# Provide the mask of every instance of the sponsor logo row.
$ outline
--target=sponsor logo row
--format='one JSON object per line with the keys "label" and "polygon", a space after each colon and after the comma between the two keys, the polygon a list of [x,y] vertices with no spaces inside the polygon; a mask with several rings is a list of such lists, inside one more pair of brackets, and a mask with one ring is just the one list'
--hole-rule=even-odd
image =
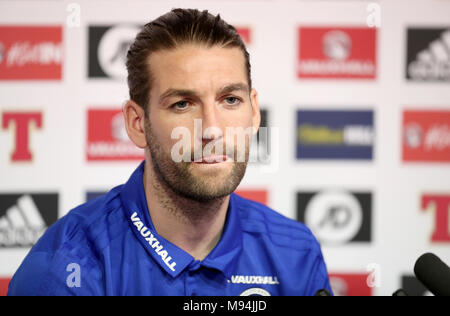
{"label": "sponsor logo row", "polygon": [[[373,241],[373,196],[371,192],[354,192],[342,190],[322,190],[324,191],[298,192],[296,196],[297,211],[295,216],[297,220],[306,224],[312,231],[322,245],[331,246],[342,246],[352,243],[369,243]],[[59,195],[55,193],[0,193],[0,248],[26,248],[34,245],[47,228],[59,218]],[[438,194],[423,194],[418,207],[417,216],[421,213],[434,213],[433,227],[430,227],[431,236],[423,236],[431,243],[450,243],[450,195]],[[237,189],[237,194],[264,204],[268,203],[268,195],[266,190],[243,190]],[[105,193],[103,192],[89,192],[86,196],[87,201]]]}
{"label": "sponsor logo row", "polygon": [[[334,160],[365,160],[370,161],[374,159],[375,143],[376,138],[375,115],[374,110],[297,110],[296,115],[296,159],[301,160],[321,159]],[[450,162],[450,110],[404,110],[402,116],[401,130],[402,146],[402,162]],[[144,160],[144,151],[136,147],[129,139],[126,132],[123,116],[120,109],[88,109],[87,114],[87,123],[85,155],[87,161],[103,161]],[[42,111],[23,112],[3,110],[0,114],[0,133],[9,133],[14,140],[13,147],[9,149],[11,162],[21,162],[32,161],[34,154],[31,149],[32,133],[38,133],[45,129]],[[266,136],[262,138],[260,132],[254,140],[258,152],[251,152],[259,158],[251,161],[261,161],[265,160],[261,155],[261,148],[265,149],[264,153],[268,155],[277,155],[282,153],[270,152],[270,140],[277,140]],[[272,126],[269,121],[269,111],[264,109],[261,112],[261,127],[268,127],[263,133],[270,133]]]}
{"label": "sponsor logo row", "polygon": [[[370,242],[372,238],[372,194],[368,192],[351,192],[339,190],[324,190],[326,191],[297,192],[297,220],[304,222],[313,230],[322,245],[333,245],[360,242]],[[58,204],[59,195],[55,193],[9,193],[0,195],[0,249],[17,248],[27,248],[33,245],[51,224],[58,219]],[[330,281],[334,294],[338,296],[369,296],[374,295],[374,288],[379,287],[382,281],[380,267],[376,263],[367,268],[368,273],[330,273]],[[429,242],[450,243],[450,195],[424,194],[421,198],[420,212],[428,212],[433,211],[435,215],[434,228]],[[418,296],[430,294],[422,284],[412,275],[402,275],[400,287],[410,295]],[[264,204],[268,204],[268,192],[264,190],[240,190],[236,193]],[[10,278],[2,277],[0,281],[0,296],[6,295]],[[104,194],[104,192],[87,192],[86,200],[94,199]],[[382,295],[390,295],[390,292]]]}
{"label": "sponsor logo row", "polygon": [[[301,222],[305,223],[312,231],[320,243],[327,246],[339,246],[351,243],[369,243],[373,241],[373,233],[374,227],[373,194],[370,192],[360,192],[340,190],[322,190],[324,191],[298,192],[296,197],[297,209],[296,219]],[[433,225],[430,229],[430,236],[424,237],[431,243],[450,243],[450,196],[443,194],[422,194],[420,201],[420,207],[421,213],[434,213]]]}
{"label": "sponsor logo row", "polygon": [[[377,28],[363,27],[339,27],[299,27],[297,31],[297,66],[296,71],[298,79],[357,79],[372,80],[377,78]],[[61,80],[65,56],[64,51],[63,26],[15,26],[1,25],[0,30],[0,80]],[[423,28],[411,27],[406,30],[405,79],[412,81],[450,81],[450,27],[437,27]],[[131,24],[121,25],[93,25],[88,27],[88,62],[87,77],[92,78],[101,78],[122,79],[126,77],[125,60],[126,53],[139,30],[140,26]],[[252,28],[237,26],[237,30],[249,48],[253,48]]]}

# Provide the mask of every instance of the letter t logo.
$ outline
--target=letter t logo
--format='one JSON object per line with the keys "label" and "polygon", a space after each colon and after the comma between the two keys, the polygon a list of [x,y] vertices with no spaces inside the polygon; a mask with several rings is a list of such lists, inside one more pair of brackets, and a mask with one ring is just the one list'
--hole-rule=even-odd
{"label": "letter t logo", "polygon": [[38,112],[4,112],[2,116],[2,129],[8,129],[11,125],[15,126],[15,147],[13,151],[11,156],[11,160],[15,162],[32,161],[32,154],[29,148],[29,139],[30,127],[33,122],[36,128],[42,128],[42,113]]}
{"label": "letter t logo", "polygon": [[435,229],[432,235],[431,240],[433,242],[450,242],[449,218],[450,208],[450,196],[446,195],[422,195],[421,206],[422,210],[426,211],[431,208],[435,211]]}

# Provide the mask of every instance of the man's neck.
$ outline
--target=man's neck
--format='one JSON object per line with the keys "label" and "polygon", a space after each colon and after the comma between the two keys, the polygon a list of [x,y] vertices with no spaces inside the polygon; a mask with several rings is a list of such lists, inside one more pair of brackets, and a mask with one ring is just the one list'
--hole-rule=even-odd
{"label": "man's neck", "polygon": [[229,201],[229,196],[205,202],[200,202],[180,196],[159,180],[150,165],[146,162],[143,180],[147,201],[148,207],[153,224],[158,234],[185,251],[198,260],[203,260],[212,250],[220,240],[225,222]]}

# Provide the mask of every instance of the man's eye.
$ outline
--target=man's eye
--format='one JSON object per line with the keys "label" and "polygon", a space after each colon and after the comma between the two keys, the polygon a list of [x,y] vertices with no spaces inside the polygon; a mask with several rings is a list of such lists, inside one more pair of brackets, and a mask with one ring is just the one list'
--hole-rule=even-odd
{"label": "man's eye", "polygon": [[176,103],[171,106],[171,107],[176,109],[177,110],[182,110],[186,109],[189,105],[189,102],[187,101],[180,101]]}
{"label": "man's eye", "polygon": [[226,99],[225,97],[225,102],[229,105],[238,105],[240,103],[240,99],[239,99],[236,97],[227,97]]}

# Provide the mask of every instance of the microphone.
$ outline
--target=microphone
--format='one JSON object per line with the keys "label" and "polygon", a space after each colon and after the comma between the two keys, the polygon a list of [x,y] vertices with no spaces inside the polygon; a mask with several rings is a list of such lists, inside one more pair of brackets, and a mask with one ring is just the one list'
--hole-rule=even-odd
{"label": "microphone", "polygon": [[414,272],[417,278],[436,296],[450,296],[450,268],[442,261],[435,255],[431,253],[426,253],[417,259],[414,268]]}
{"label": "microphone", "polygon": [[393,293],[392,296],[409,296],[403,289],[399,289]]}
{"label": "microphone", "polygon": [[314,296],[333,296],[325,289],[321,289],[317,291]]}

